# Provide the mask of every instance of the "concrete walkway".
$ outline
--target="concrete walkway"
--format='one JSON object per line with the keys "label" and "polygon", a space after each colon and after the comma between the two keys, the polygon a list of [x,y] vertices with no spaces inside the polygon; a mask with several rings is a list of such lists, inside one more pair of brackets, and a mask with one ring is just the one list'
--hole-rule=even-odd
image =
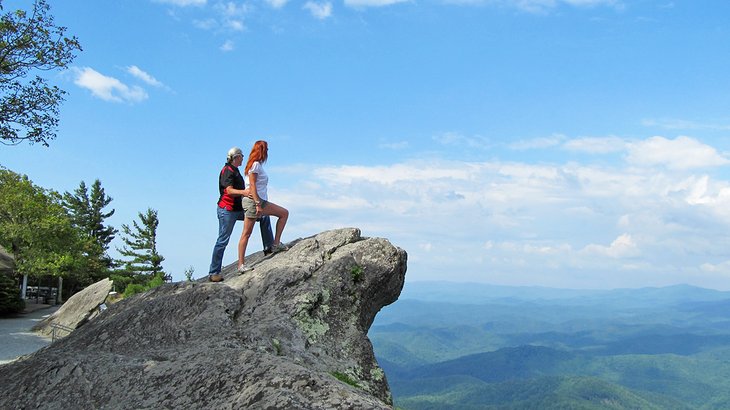
{"label": "concrete walkway", "polygon": [[0,317],[0,365],[13,361],[22,355],[30,354],[51,343],[51,339],[39,335],[30,331],[34,325],[46,317],[54,313],[60,306],[54,306],[43,304],[36,304],[32,303],[27,303],[24,313],[9,317]]}

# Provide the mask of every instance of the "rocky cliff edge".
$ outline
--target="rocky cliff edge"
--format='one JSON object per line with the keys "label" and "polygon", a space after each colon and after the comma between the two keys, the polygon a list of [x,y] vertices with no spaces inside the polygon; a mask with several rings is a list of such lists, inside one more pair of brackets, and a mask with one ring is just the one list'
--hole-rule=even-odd
{"label": "rocky cliff edge", "polygon": [[363,238],[356,228],[329,231],[292,243],[289,250],[265,259],[260,253],[247,257],[247,262],[256,268],[243,276],[234,272],[235,265],[224,268],[225,281],[220,283],[192,282],[168,284],[115,304],[68,336],[35,353],[0,368],[0,408],[81,409],[214,409],[250,408],[281,409],[373,409],[390,408],[392,402],[386,376],[376,362],[367,332],[378,310],[398,299],[404,282],[407,257],[406,252],[379,238]]}

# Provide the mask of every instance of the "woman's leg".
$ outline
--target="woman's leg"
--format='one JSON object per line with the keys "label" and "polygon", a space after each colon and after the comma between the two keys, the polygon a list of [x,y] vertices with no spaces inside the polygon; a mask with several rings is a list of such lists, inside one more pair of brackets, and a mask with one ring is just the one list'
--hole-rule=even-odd
{"label": "woman's leg", "polygon": [[276,225],[276,229],[274,241],[274,246],[280,243],[282,233],[286,224],[288,219],[289,211],[286,209],[278,205],[268,201],[262,211],[264,215],[272,215],[278,218]]}
{"label": "woman's leg", "polygon": [[256,221],[256,218],[250,218],[246,217],[244,220],[244,225],[241,237],[238,244],[238,268],[244,265],[245,254],[247,246],[248,241],[251,234]]}

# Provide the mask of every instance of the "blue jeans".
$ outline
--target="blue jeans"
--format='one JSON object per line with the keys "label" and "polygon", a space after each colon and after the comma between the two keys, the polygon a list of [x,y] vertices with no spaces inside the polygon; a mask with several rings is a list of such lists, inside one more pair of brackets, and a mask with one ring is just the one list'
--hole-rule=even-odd
{"label": "blue jeans", "polygon": [[223,208],[217,207],[217,212],[219,224],[219,231],[218,238],[213,249],[211,264],[209,270],[209,275],[219,274],[221,272],[223,255],[228,243],[236,221],[244,219],[244,211],[229,211]]}
{"label": "blue jeans", "polygon": [[274,238],[272,230],[269,216],[265,215],[258,219],[259,223],[262,240],[264,250],[270,250],[274,242]]}

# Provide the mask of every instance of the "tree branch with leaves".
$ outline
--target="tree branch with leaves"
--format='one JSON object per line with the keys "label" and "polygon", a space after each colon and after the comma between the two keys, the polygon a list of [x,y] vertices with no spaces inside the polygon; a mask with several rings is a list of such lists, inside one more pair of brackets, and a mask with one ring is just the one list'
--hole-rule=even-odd
{"label": "tree branch with leaves", "polygon": [[81,242],[77,230],[73,227],[69,218],[62,206],[60,196],[57,192],[36,186],[26,177],[0,167],[0,244],[15,257],[16,271],[22,275],[39,276],[47,275],[58,276],[67,276],[73,273],[79,260]]}
{"label": "tree branch with leaves", "polygon": [[[6,145],[17,145],[24,141],[48,146],[48,141],[55,139],[59,120],[59,106],[64,99],[65,91],[54,85],[49,85],[47,80],[36,74],[31,80],[26,78],[36,71],[48,71],[67,68],[74,59],[76,52],[83,50],[76,36],[69,37],[65,35],[66,27],[56,26],[48,4],[45,0],[35,0],[31,11],[19,10],[0,15],[0,142]],[[0,0],[0,11],[4,10]]]}

